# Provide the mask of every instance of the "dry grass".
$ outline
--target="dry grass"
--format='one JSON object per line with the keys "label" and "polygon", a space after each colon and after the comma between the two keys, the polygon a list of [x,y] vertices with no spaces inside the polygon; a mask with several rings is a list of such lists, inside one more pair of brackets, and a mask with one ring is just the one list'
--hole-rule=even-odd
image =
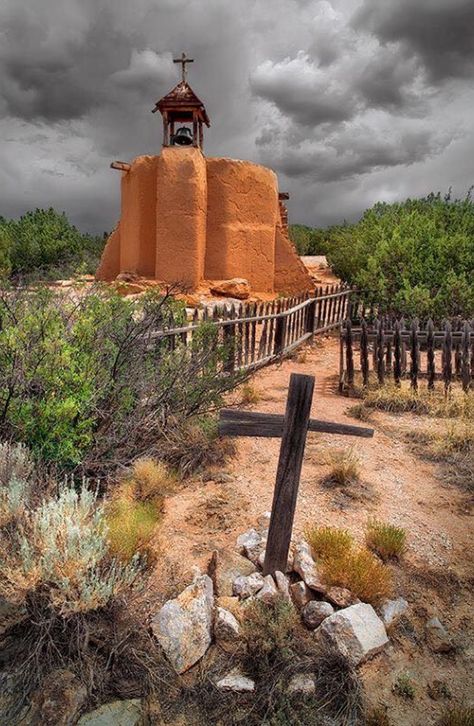
{"label": "dry grass", "polygon": [[259,390],[251,383],[245,383],[240,390],[240,397],[241,403],[245,405],[249,405],[258,403],[261,399],[261,394]]}
{"label": "dry grass", "polygon": [[373,708],[368,711],[365,715],[364,726],[391,726],[390,720],[387,714],[387,708],[382,705]]}
{"label": "dry grass", "polygon": [[402,528],[374,519],[368,520],[366,535],[366,543],[367,547],[381,557],[384,562],[391,559],[397,559],[401,557],[405,550],[406,546],[406,531]]}
{"label": "dry grass", "polygon": [[136,501],[124,498],[117,498],[110,503],[106,517],[108,532],[109,548],[112,554],[126,562],[130,561],[138,553],[145,555],[149,565],[153,562],[154,557],[151,545],[157,526],[160,520],[160,513],[154,502],[146,502]]}
{"label": "dry grass", "polygon": [[347,530],[339,529],[330,526],[316,527],[307,527],[304,534],[309,544],[315,557],[323,559],[330,557],[340,557],[353,547],[353,537]]}
{"label": "dry grass", "polygon": [[[394,413],[412,412],[416,414],[450,418],[474,418],[474,392],[465,393],[459,388],[453,389],[446,397],[441,387],[433,391],[423,388],[416,391],[404,385],[398,387],[390,383],[373,388],[363,389],[356,392],[363,399],[361,406],[368,410],[379,410]],[[360,414],[360,406],[355,412]]]}
{"label": "dry grass", "polygon": [[339,486],[344,487],[359,482],[361,478],[360,463],[359,459],[352,448],[333,451],[329,454],[329,460],[331,467],[330,471],[324,477],[322,481],[326,486]]}
{"label": "dry grass", "polygon": [[165,496],[172,492],[175,487],[177,482],[177,478],[167,465],[162,462],[147,457],[136,460],[125,476],[119,490],[119,495],[123,498],[145,502],[153,501],[157,503],[161,502]]}
{"label": "dry grass", "polygon": [[474,726],[474,706],[465,706],[461,705],[455,706],[450,705],[446,709],[439,722],[439,726]]}

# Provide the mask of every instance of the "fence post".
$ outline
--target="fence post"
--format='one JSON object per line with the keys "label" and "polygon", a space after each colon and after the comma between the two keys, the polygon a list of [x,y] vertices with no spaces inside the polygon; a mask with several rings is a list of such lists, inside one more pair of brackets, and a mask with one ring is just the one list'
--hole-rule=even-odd
{"label": "fence post", "polygon": [[352,326],[351,320],[348,318],[346,321],[346,360],[348,379],[348,385],[353,387],[354,381],[354,366],[353,349]]}
{"label": "fence post", "polygon": [[452,362],[451,358],[452,354],[452,331],[451,324],[448,320],[445,325],[445,334],[443,344],[443,375],[446,395],[448,392],[451,384],[452,374]]}
{"label": "fence post", "polygon": [[281,317],[281,301],[278,301],[277,306],[277,316],[275,322],[275,329],[274,344],[273,353],[276,355],[280,355],[283,349],[285,333],[285,327],[284,322],[287,318]]}
{"label": "fence post", "polygon": [[362,318],[361,323],[360,353],[362,376],[363,380],[363,384],[365,387],[368,386],[369,380],[369,366],[368,343],[367,324],[364,318]]}
{"label": "fence post", "polygon": [[419,351],[418,328],[418,322],[416,318],[412,322],[410,334],[410,353],[411,357],[410,372],[411,385],[415,392],[418,388],[419,358]]}
{"label": "fence post", "polygon": [[426,329],[427,337],[427,366],[428,388],[429,390],[433,390],[435,386],[435,353],[434,330],[434,325],[431,317],[428,321]]}
{"label": "fence post", "polygon": [[400,321],[396,319],[394,326],[394,365],[393,370],[395,385],[399,386],[401,385],[402,365],[402,352],[401,329]]}
{"label": "fence post", "polygon": [[469,359],[470,329],[469,323],[466,320],[464,323],[461,347],[462,353],[462,383],[463,389],[466,393],[470,386],[470,363]]}
{"label": "fence post", "polygon": [[377,324],[377,345],[376,349],[377,353],[377,375],[379,384],[382,385],[384,384],[385,367],[384,362],[384,344],[385,340],[384,331],[384,324],[382,319],[378,319]]}
{"label": "fence post", "polygon": [[316,318],[316,300],[312,299],[309,303],[306,310],[306,332],[311,334],[311,339],[313,339],[315,330]]}

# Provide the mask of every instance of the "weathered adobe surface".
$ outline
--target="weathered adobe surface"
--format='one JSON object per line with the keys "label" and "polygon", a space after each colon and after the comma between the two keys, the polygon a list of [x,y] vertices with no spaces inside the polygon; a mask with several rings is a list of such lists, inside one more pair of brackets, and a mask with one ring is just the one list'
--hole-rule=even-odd
{"label": "weathered adobe surface", "polygon": [[282,292],[293,294],[311,289],[312,281],[281,225],[278,198],[277,177],[272,170],[250,162],[223,158],[205,158],[198,148],[164,148],[159,156],[140,156],[133,161],[130,170],[121,176],[122,206],[120,223],[109,238],[96,274],[98,280],[113,281],[119,273],[128,272],[169,283],[180,282],[193,291],[204,280],[224,280],[237,277],[247,279],[253,292],[267,293]]}

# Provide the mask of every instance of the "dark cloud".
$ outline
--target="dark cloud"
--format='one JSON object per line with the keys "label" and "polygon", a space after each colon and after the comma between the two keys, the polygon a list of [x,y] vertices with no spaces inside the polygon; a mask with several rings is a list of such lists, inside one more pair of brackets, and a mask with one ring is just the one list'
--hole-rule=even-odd
{"label": "dark cloud", "polygon": [[356,28],[369,30],[385,42],[401,41],[407,49],[418,56],[425,66],[432,81],[453,77],[468,77],[474,69],[474,2],[470,0],[364,0],[362,7],[356,12],[353,23]]}
{"label": "dark cloud", "polygon": [[[380,197],[393,198],[431,189],[471,183],[466,164],[459,164],[459,143],[467,144],[473,95],[467,77],[472,59],[472,37],[468,36],[471,3],[452,0],[365,0],[354,20],[355,0],[243,0],[237,4],[216,0],[60,0],[0,0],[0,214],[15,215],[35,206],[53,206],[67,211],[76,223],[91,231],[112,228],[119,210],[120,176],[108,169],[112,158],[129,159],[143,153],[158,153],[161,145],[161,120],[149,112],[155,103],[180,77],[172,58],[184,50],[197,60],[190,69],[190,83],[206,104],[212,124],[205,137],[206,154],[250,159],[270,166],[279,173],[281,186],[290,190],[292,219],[310,223],[333,221],[352,215]],[[444,82],[447,75],[457,75],[456,85]],[[444,158],[443,165],[434,166],[436,158]]]}

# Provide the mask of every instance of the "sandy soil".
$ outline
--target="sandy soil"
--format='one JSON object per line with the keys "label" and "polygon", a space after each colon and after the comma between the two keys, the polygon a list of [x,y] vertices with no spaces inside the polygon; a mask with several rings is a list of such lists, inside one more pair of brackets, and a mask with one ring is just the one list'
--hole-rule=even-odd
{"label": "sandy soil", "polygon": [[[434,724],[446,702],[428,696],[429,685],[438,680],[446,683],[456,703],[473,692],[474,622],[470,604],[474,574],[470,549],[472,538],[472,519],[467,510],[463,493],[442,483],[437,465],[419,459],[403,436],[404,430],[430,424],[429,420],[409,415],[397,416],[378,412],[371,423],[377,432],[372,440],[309,433],[295,520],[296,538],[308,522],[346,527],[361,541],[368,516],[374,515],[407,528],[410,546],[402,564],[394,568],[397,594],[404,596],[410,603],[409,620],[394,632],[390,647],[372,662],[365,665],[362,672],[369,699],[374,703],[386,703],[391,722],[401,726]],[[260,514],[270,509],[280,441],[272,439],[245,438],[236,440],[236,454],[224,469],[188,483],[168,500],[160,536],[166,555],[157,575],[157,588],[169,572],[178,581],[186,581],[192,564],[205,567],[214,547],[234,547],[237,535],[254,525]],[[312,416],[333,421],[357,423],[346,414],[353,401],[337,394],[338,343],[327,337],[301,352],[295,358],[258,372],[252,382],[260,394],[260,402],[248,408],[268,412],[284,412],[289,376],[294,371],[317,376]],[[332,448],[352,447],[360,458],[364,482],[347,490],[323,488],[320,480],[328,470],[327,455]],[[434,655],[424,643],[423,630],[426,619],[438,615],[460,644],[456,655]],[[400,671],[408,671],[416,688],[415,699],[406,701],[392,693],[393,684]]]}

